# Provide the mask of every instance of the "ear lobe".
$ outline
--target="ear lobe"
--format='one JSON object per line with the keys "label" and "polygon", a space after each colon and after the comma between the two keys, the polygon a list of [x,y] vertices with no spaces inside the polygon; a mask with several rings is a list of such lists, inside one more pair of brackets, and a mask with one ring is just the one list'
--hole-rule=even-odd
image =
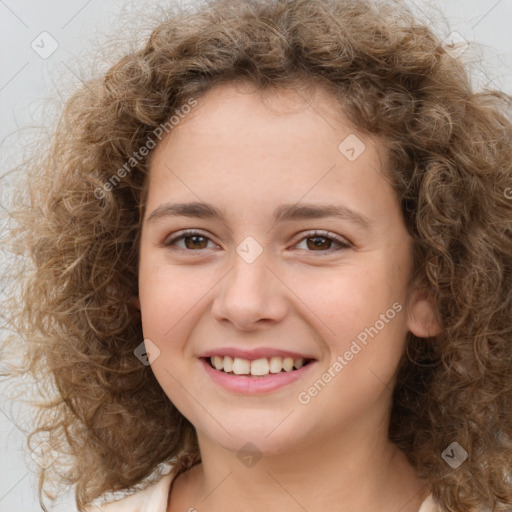
{"label": "ear lobe", "polygon": [[441,323],[439,319],[435,303],[431,296],[425,288],[419,288],[412,291],[407,310],[408,317],[407,322],[409,331],[415,335],[423,338],[435,336],[441,332]]}
{"label": "ear lobe", "polygon": [[129,304],[134,307],[140,311],[141,308],[140,301],[139,297],[134,295],[133,297],[132,295],[128,301]]}

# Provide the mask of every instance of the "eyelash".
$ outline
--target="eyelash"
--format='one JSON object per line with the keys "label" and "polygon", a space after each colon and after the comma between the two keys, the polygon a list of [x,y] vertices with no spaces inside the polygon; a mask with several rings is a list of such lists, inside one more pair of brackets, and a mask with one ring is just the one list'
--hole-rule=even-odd
{"label": "eyelash", "polygon": [[[348,249],[353,246],[348,241],[330,232],[318,230],[311,231],[313,232],[308,233],[296,243],[299,243],[310,238],[321,237],[336,243],[339,247],[335,249],[330,249],[323,251],[306,251],[313,253],[317,252],[322,253],[332,253]],[[194,230],[184,230],[162,244],[166,247],[170,247],[179,240],[198,235],[212,242],[212,240],[202,232]],[[177,248],[179,250],[191,253],[196,252],[201,252],[207,249],[200,249],[196,250]]]}

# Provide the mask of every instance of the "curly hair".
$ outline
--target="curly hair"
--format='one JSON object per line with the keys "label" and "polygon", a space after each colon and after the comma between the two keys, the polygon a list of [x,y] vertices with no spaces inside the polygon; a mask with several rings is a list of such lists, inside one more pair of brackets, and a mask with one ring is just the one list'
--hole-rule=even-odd
{"label": "curly hair", "polygon": [[[138,152],[178,110],[216,85],[244,80],[262,89],[323,85],[338,99],[348,119],[364,133],[381,136],[390,157],[385,172],[397,194],[413,245],[414,278],[432,295],[439,313],[442,331],[433,338],[418,338],[409,332],[394,388],[389,437],[405,453],[420,476],[429,480],[434,498],[444,511],[503,510],[512,504],[512,203],[506,192],[512,184],[512,97],[495,90],[474,91],[465,65],[446,51],[440,39],[400,1],[343,0],[216,0],[202,6],[172,12],[154,29],[142,48],[128,53],[100,77],[89,79],[66,103],[50,147],[34,156],[27,168],[28,201],[13,210],[12,248],[31,264],[18,280],[18,292],[8,299],[9,324],[17,334],[3,346],[23,340],[23,363],[8,374],[31,374],[48,398],[38,404],[37,424],[29,437],[45,435],[52,448],[64,456],[39,473],[39,499],[44,511],[43,490],[48,483],[76,484],[75,497],[79,510],[98,496],[147,484],[161,464],[172,461],[183,471],[200,461],[195,428],[167,398],[149,366],[142,365],[133,353],[143,339],[140,315],[129,299],[137,294],[139,237],[151,152]],[[468,452],[468,458],[455,470],[440,455],[454,440]]]}

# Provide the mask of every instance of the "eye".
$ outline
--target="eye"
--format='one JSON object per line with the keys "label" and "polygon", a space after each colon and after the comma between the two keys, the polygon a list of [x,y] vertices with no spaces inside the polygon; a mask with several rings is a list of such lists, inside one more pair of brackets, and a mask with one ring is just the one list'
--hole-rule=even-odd
{"label": "eye", "polygon": [[[324,252],[330,253],[350,248],[352,245],[345,239],[327,231],[319,231],[315,230],[314,232],[310,233],[304,238],[302,238],[300,243],[305,242],[308,249],[312,249],[307,252]],[[333,243],[339,247],[331,249]],[[322,250],[323,248],[328,250]]]}
{"label": "eye", "polygon": [[[350,248],[352,245],[345,239],[327,231],[319,231],[315,230],[301,239],[300,243],[306,242],[307,252],[327,252],[329,253]],[[212,240],[200,231],[192,230],[185,230],[177,234],[171,238],[165,241],[163,245],[167,247],[176,246],[178,249],[190,252],[201,252],[194,249],[207,249],[208,242]],[[177,242],[184,241],[184,247],[177,246]],[[333,242],[338,248],[332,249]]]}
{"label": "eye", "polygon": [[170,239],[166,240],[163,245],[166,246],[171,246],[176,245],[176,242],[184,240],[185,247],[178,247],[178,249],[185,250],[202,249],[206,248],[205,245],[209,239],[209,238],[201,232],[193,230],[186,230],[179,233]]}

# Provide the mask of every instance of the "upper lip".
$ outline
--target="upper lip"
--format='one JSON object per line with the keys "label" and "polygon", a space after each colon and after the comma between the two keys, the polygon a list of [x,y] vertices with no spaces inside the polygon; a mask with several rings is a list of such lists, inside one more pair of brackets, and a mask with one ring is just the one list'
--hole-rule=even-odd
{"label": "upper lip", "polygon": [[274,356],[289,357],[296,359],[302,358],[305,359],[315,359],[314,357],[307,355],[291,351],[268,347],[261,347],[256,349],[248,350],[237,348],[233,348],[225,347],[227,348],[210,349],[197,357],[206,358],[216,356],[229,356],[235,359],[235,357],[249,360],[253,360],[261,358],[269,358]]}

